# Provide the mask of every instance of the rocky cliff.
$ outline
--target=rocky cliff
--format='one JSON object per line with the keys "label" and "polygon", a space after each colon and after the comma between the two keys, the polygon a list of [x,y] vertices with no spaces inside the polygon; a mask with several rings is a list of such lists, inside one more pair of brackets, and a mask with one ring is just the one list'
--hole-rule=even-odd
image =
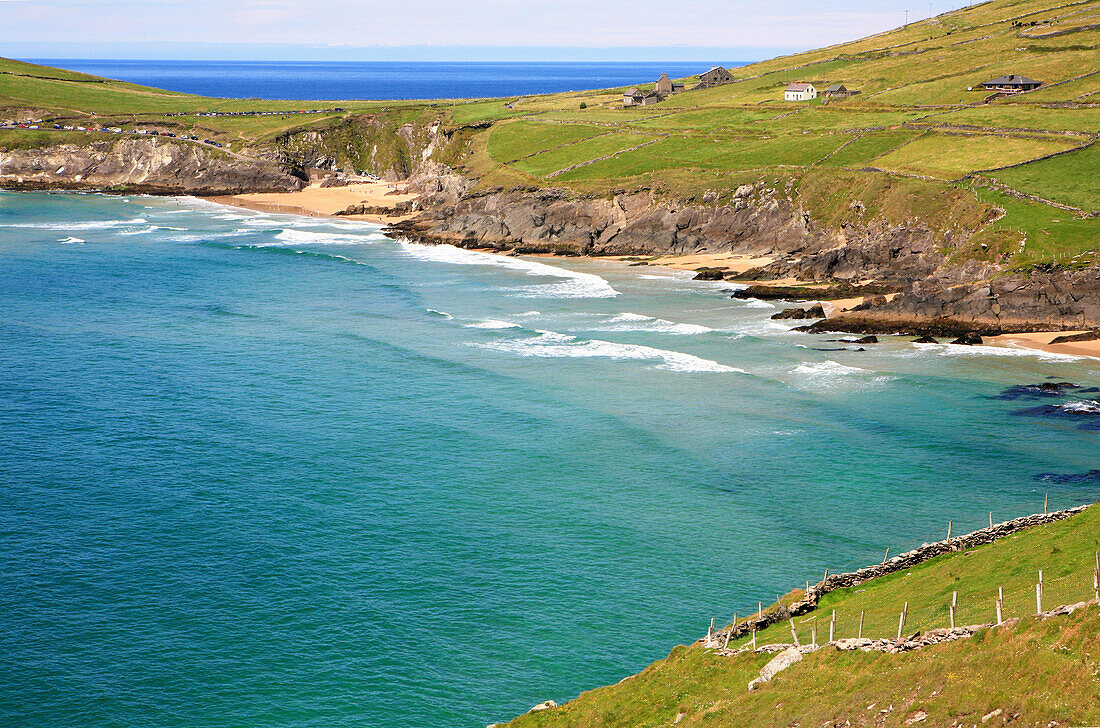
{"label": "rocky cliff", "polygon": [[205,195],[271,191],[299,190],[305,183],[276,164],[237,156],[225,151],[190,143],[159,138],[131,138],[103,139],[84,144],[64,143],[0,151],[0,187],[11,189],[103,189],[160,194],[190,194]]}
{"label": "rocky cliff", "polygon": [[873,280],[894,285],[901,292],[890,300],[879,298],[856,311],[822,323],[818,327],[866,333],[909,332],[943,334],[975,330],[989,333],[1055,329],[1100,328],[1100,268],[1011,270],[998,262],[955,261],[949,254],[963,247],[985,220],[978,219],[973,227],[937,231],[932,222],[914,218],[895,224],[878,215],[834,225],[820,223],[799,204],[797,194],[762,183],[741,186],[728,198],[684,205],[649,191],[624,192],[601,197],[580,195],[557,189],[471,191],[471,183],[441,168],[424,165],[409,185],[421,194],[419,216],[394,227],[393,232],[416,240],[512,250],[521,253],[549,253],[567,255],[637,255],[729,252],[775,258],[772,263],[750,272],[749,277],[762,280],[791,277],[804,281],[831,283]]}

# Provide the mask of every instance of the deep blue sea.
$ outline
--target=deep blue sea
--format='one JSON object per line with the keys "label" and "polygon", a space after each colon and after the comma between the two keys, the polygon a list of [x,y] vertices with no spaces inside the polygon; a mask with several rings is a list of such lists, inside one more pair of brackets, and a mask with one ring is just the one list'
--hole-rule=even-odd
{"label": "deep blue sea", "polygon": [[1100,483],[1081,474],[1100,467],[1097,393],[1005,399],[1006,387],[1055,380],[1100,386],[1100,361],[1001,349],[885,342],[863,350],[788,330],[769,302],[730,300],[722,283],[693,282],[680,272],[601,261],[504,257],[390,240],[369,224],[251,213],[189,198],[0,193],[0,725],[8,727],[482,727],[550,698],[560,701],[635,672],[706,629],[821,574],[880,560],[884,554],[943,537],[949,518],[958,532],[1040,509],[1047,492],[1053,509],[1097,499]]}
{"label": "deep blue sea", "polygon": [[[596,89],[652,82],[664,71],[675,79],[707,71],[711,62],[635,62],[613,63],[573,62],[395,62],[159,61],[63,59],[26,59],[34,62],[175,91],[217,97],[275,99],[376,100],[493,97]],[[724,62],[728,68],[744,62]]]}

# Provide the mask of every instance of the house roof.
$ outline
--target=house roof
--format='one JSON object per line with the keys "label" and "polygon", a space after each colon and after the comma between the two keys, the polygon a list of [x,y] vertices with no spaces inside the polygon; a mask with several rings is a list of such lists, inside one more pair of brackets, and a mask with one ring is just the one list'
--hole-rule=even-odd
{"label": "house roof", "polygon": [[798,83],[791,83],[786,89],[786,91],[798,92],[802,92],[807,91],[813,89],[812,84],[800,82]]}
{"label": "house roof", "polygon": [[1012,85],[1024,85],[1041,84],[1039,82],[1029,78],[1012,74],[996,78],[986,82],[982,85],[995,85],[999,86]]}
{"label": "house roof", "polygon": [[636,88],[632,88],[624,92],[624,96],[631,96],[644,95]]}
{"label": "house roof", "polygon": [[828,87],[827,91],[830,92],[847,91],[846,87],[842,84],[833,84]]}

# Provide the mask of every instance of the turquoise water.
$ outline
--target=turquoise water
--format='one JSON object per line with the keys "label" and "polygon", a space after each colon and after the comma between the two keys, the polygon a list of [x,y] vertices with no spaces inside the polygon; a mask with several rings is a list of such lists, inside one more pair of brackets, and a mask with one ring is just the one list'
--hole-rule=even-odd
{"label": "turquoise water", "polygon": [[720,622],[809,579],[943,536],[948,518],[961,530],[1040,509],[1048,491],[1052,508],[1094,500],[1100,481],[1080,475],[1100,466],[1089,392],[1047,400],[1049,412],[1023,416],[1034,401],[997,398],[1008,386],[1053,380],[1100,385],[1100,362],[1013,351],[884,343],[859,353],[768,320],[776,306],[728,299],[721,283],[695,283],[676,272],[597,261],[506,258],[391,241],[369,225],[249,213],[191,199],[0,193],[0,674],[0,724],[13,726],[479,726],[629,675]]}

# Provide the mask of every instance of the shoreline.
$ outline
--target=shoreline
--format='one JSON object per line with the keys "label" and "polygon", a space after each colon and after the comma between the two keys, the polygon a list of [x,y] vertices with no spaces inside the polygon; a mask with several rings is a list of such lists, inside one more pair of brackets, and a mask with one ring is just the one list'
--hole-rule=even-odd
{"label": "shoreline", "polygon": [[342,186],[328,187],[312,184],[300,190],[291,192],[253,193],[208,196],[203,198],[219,204],[262,212],[297,215],[314,218],[335,218],[391,225],[405,220],[413,215],[405,213],[386,214],[379,212],[348,215],[342,213],[350,206],[367,204],[373,209],[394,209],[399,205],[415,200],[417,196],[407,192],[397,183],[389,183],[378,181],[358,181]]}
{"label": "shoreline", "polygon": [[[399,184],[372,181],[325,188],[315,184],[295,192],[255,193],[210,196],[203,198],[222,205],[262,212],[366,222],[388,226],[412,218],[414,214],[390,214],[376,213],[347,215],[337,214],[352,205],[367,204],[374,208],[394,208],[398,205],[416,199],[416,195],[403,191]],[[772,256],[754,256],[725,252],[678,255],[632,256],[567,256],[581,259],[616,262],[641,267],[655,266],[668,269],[694,272],[704,268],[719,268],[737,275],[775,261]],[[1052,340],[1061,336],[1089,333],[1085,330],[1065,331],[1052,330],[1029,333],[1007,334],[987,337],[981,346],[1029,350],[1051,354],[1100,359],[1100,338],[1090,340],[1053,344]],[[830,318],[864,300],[860,297],[821,302]],[[736,282],[778,285],[799,285],[805,282],[787,279],[776,281]],[[500,255],[515,255],[510,251],[487,247],[472,250]],[[531,257],[548,258],[566,257],[550,254],[535,254]]]}

